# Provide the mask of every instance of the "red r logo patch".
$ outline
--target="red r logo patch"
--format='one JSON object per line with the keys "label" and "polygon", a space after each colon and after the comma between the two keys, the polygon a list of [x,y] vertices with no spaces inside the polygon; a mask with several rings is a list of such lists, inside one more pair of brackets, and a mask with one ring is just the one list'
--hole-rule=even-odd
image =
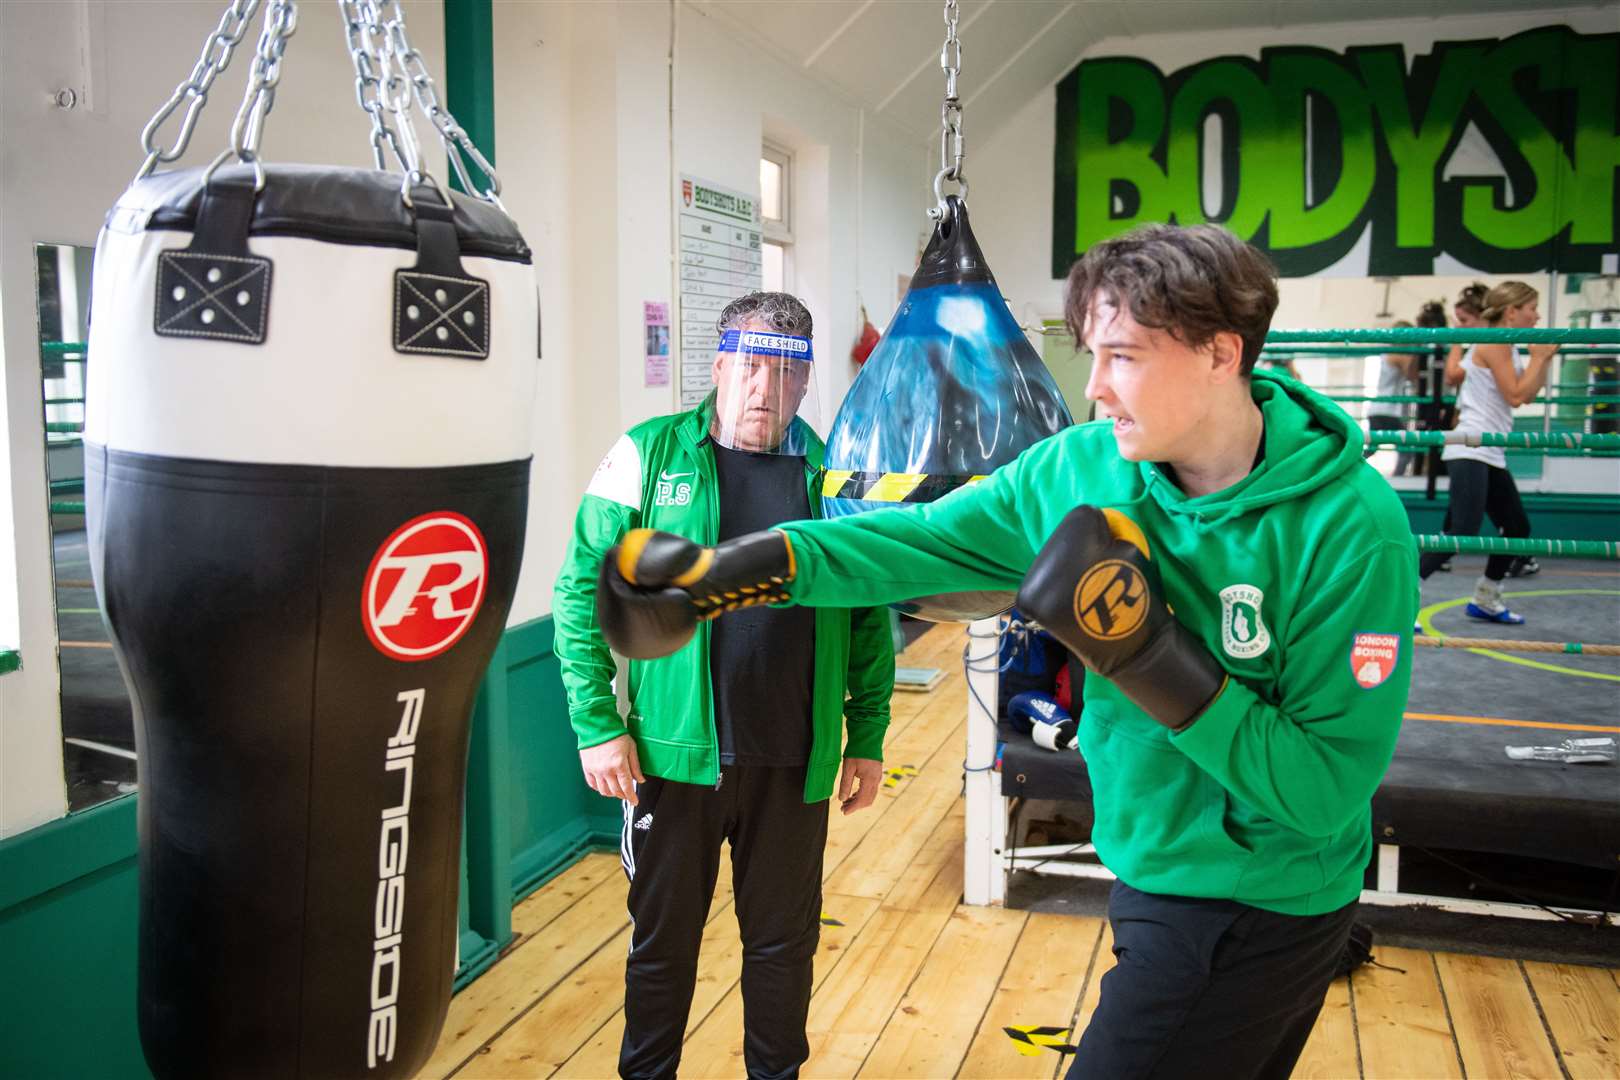
{"label": "red r logo patch", "polygon": [[471,626],[485,597],[488,569],[487,549],[482,534],[471,520],[451,511],[437,511],[417,517],[396,529],[379,548],[365,576],[362,600],[362,620],[369,638],[377,649],[391,659],[408,662],[431,659],[449,650]]}
{"label": "red r logo patch", "polygon": [[1351,672],[1356,682],[1364,689],[1372,689],[1382,684],[1393,674],[1398,660],[1400,641],[1399,634],[1357,633],[1353,637],[1350,659]]}

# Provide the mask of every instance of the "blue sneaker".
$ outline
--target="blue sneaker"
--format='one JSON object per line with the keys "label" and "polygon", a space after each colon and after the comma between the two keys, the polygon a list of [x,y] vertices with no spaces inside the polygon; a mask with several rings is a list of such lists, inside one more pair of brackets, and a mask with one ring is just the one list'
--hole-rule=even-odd
{"label": "blue sneaker", "polygon": [[1481,607],[1472,601],[1466,605],[1465,612],[1468,617],[1482,621],[1508,625],[1522,625],[1525,621],[1524,617],[1515,613],[1504,607],[1498,611],[1493,612]]}

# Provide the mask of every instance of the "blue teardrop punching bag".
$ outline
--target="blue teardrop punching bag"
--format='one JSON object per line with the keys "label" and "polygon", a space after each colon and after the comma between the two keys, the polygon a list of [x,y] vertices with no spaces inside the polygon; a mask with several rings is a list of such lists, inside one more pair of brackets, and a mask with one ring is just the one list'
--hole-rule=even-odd
{"label": "blue teardrop punching bag", "polygon": [[400,1077],[414,1075],[433,1052],[446,1014],[457,957],[460,850],[470,712],[481,677],[504,629],[521,559],[528,494],[539,313],[529,247],[496,200],[446,195],[420,173],[262,163],[239,152],[245,164],[142,175],[109,212],[96,249],[85,438],[87,526],[96,593],[133,703],[139,778],[138,1022],[145,1058],[156,1077]]}
{"label": "blue teardrop punching bag", "polygon": [[[975,482],[1038,441],[1073,423],[1060,391],[1013,318],[972,233],[963,201],[951,194],[897,313],[848,391],[827,439],[824,505],[826,516],[837,517],[885,506],[927,502]],[[902,612],[935,621],[971,620],[997,614],[1012,605],[1013,593],[972,592],[921,597],[896,605]]]}

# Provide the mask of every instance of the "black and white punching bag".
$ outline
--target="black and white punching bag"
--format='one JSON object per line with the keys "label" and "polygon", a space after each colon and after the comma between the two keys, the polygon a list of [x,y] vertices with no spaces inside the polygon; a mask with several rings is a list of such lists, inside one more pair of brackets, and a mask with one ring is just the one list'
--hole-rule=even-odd
{"label": "black and white punching bag", "polygon": [[539,315],[529,247],[497,206],[418,185],[406,198],[396,173],[306,166],[270,166],[257,193],[249,167],[220,168],[204,188],[201,169],[140,178],[109,213],[96,250],[85,441],[89,543],[97,592],[134,705],[139,771],[139,1028],[148,1063],[157,1077],[395,1077],[413,1075],[435,1046],[448,1006],[456,954],[460,846],[470,712],[478,684],[505,625],[523,550]]}

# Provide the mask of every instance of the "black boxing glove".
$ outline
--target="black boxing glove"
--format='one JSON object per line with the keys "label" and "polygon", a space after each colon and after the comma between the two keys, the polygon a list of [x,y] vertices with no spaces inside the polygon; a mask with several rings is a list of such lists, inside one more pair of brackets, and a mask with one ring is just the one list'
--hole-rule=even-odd
{"label": "black boxing glove", "polygon": [[630,659],[653,659],[674,653],[690,640],[698,623],[742,607],[788,601],[785,587],[794,577],[793,552],[786,533],[770,529],[729,540],[709,549],[672,533],[635,528],[605,555],[599,574],[595,603],[598,623],[609,646]]}
{"label": "black boxing glove", "polygon": [[1068,514],[1046,542],[1025,577],[1017,596],[1017,607],[1053,635],[1082,661],[1087,669],[1106,678],[1150,716],[1175,732],[1186,728],[1223,689],[1227,675],[1203,642],[1181,625],[1167,608],[1141,529],[1123,513],[1082,504]]}

